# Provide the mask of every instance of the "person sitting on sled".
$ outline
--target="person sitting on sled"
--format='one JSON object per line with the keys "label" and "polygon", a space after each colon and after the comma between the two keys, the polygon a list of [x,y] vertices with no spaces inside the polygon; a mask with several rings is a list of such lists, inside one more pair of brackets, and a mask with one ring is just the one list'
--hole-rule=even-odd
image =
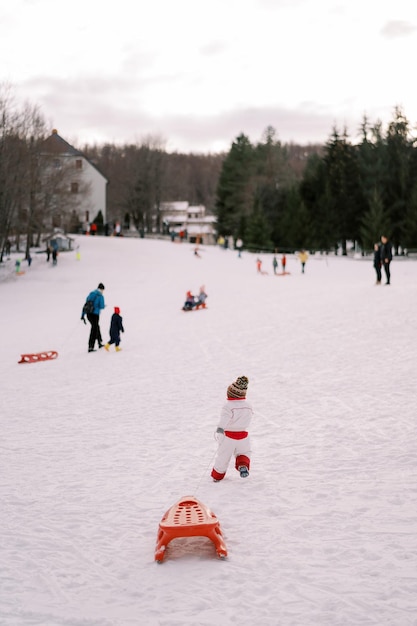
{"label": "person sitting on sled", "polygon": [[246,376],[241,376],[227,388],[227,400],[222,408],[219,423],[215,435],[219,445],[211,475],[215,482],[221,481],[225,476],[232,454],[235,458],[235,468],[243,479],[249,475],[251,448],[248,430],[253,414],[252,405],[245,399],[249,380]]}
{"label": "person sitting on sled", "polygon": [[196,305],[196,298],[192,295],[191,291],[187,291],[186,296],[186,300],[183,307],[183,310],[192,310]]}
{"label": "person sitting on sled", "polygon": [[196,307],[197,309],[201,307],[206,309],[206,305],[205,302],[207,297],[208,297],[206,293],[205,294],[205,289],[204,285],[200,287],[200,288],[196,303]]}

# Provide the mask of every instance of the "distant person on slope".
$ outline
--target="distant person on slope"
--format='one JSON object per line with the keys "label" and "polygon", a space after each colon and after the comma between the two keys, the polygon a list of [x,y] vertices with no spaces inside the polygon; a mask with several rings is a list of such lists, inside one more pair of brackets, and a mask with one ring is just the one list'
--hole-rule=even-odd
{"label": "distant person on slope", "polygon": [[191,291],[187,291],[186,294],[186,299],[183,308],[183,310],[188,311],[192,310],[196,305],[196,299],[194,296]]}
{"label": "distant person on slope", "polygon": [[206,309],[206,300],[208,296],[206,292],[205,291],[205,287],[204,285],[200,287],[199,293],[196,301],[196,305],[195,305],[197,309],[201,307]]}
{"label": "distant person on slope", "polygon": [[384,270],[386,277],[386,285],[390,285],[390,264],[392,260],[392,244],[384,234],[381,238],[381,246],[380,250],[381,254],[381,260]]}
{"label": "distant person on slope", "polygon": [[301,266],[302,270],[301,268],[302,273],[305,273],[305,265],[307,261],[308,257],[308,253],[304,250],[301,250],[298,255],[298,259],[300,260]]}
{"label": "distant person on slope", "polygon": [[91,325],[91,328],[88,345],[88,352],[95,352],[95,343],[97,339],[99,349],[103,347],[101,332],[99,322],[100,311],[105,308],[105,303],[103,295],[104,287],[103,283],[99,283],[98,288],[90,293],[87,297],[87,303],[91,301],[91,312],[86,312],[82,311],[81,319],[85,322],[85,314]]}
{"label": "distant person on slope", "polygon": [[381,273],[381,254],[380,245],[377,243],[374,244],[374,249],[373,264],[376,274],[376,285],[380,285],[382,276]]}

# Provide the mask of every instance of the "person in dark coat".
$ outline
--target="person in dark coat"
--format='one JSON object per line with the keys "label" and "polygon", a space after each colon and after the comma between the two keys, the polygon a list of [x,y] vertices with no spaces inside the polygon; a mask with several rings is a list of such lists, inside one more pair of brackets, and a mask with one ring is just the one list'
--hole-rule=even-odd
{"label": "person in dark coat", "polygon": [[380,247],[381,260],[384,270],[386,277],[386,285],[390,285],[390,264],[392,260],[392,245],[386,236],[382,235],[381,238],[381,249]]}
{"label": "person in dark coat", "polygon": [[196,299],[192,293],[190,292],[192,291],[187,291],[186,294],[186,300],[183,307],[183,310],[188,311],[192,310],[196,305]]}
{"label": "person in dark coat", "polygon": [[108,352],[111,344],[115,344],[115,350],[120,352],[120,333],[124,331],[123,323],[123,319],[120,315],[120,308],[115,306],[114,311],[111,319],[110,330],[110,340],[104,346]]}
{"label": "person in dark coat", "polygon": [[374,251],[373,264],[376,274],[377,279],[376,281],[376,285],[380,285],[381,283],[381,255],[380,246],[377,242],[374,245]]}

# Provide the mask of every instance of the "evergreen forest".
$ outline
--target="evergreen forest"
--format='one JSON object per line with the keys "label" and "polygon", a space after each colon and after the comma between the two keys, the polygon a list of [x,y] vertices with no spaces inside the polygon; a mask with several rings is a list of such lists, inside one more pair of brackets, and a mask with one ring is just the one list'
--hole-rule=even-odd
{"label": "evergreen forest", "polygon": [[[384,127],[380,120],[372,123],[365,116],[356,132],[356,142],[350,137],[347,130],[331,129],[326,144],[301,146],[281,143],[274,128],[268,126],[259,141],[253,144],[243,132],[234,139],[228,152],[216,154],[194,154],[168,153],[161,138],[148,137],[139,142],[121,146],[111,144],[76,147],[108,178],[107,219],[148,232],[164,232],[157,216],[161,203],[181,200],[204,205],[208,213],[217,216],[217,235],[242,239],[245,249],[288,252],[301,249],[348,252],[351,245],[369,252],[384,233],[390,238],[396,250],[417,249],[417,149],[414,129],[400,107],[394,108],[391,121]],[[23,108],[16,107],[5,90],[0,90],[0,262],[8,239],[24,236],[28,252],[31,245],[38,245],[45,221],[55,211],[62,213],[62,206],[73,209],[64,170],[45,181],[45,167],[41,158],[42,144],[50,132],[37,107],[27,103]],[[67,228],[76,228],[78,224],[70,224]],[[102,217],[98,215],[93,219],[99,222]]]}
{"label": "evergreen forest", "polygon": [[288,147],[276,140],[274,128],[268,128],[261,142],[253,145],[243,133],[236,138],[224,160],[217,188],[215,209],[218,219],[218,233],[241,238],[247,248],[288,251],[304,248],[314,250],[327,251],[339,249],[343,254],[347,254],[349,245],[358,245],[362,251],[370,251],[383,233],[390,238],[396,250],[417,249],[417,151],[411,125],[400,108],[396,107],[385,132],[380,122],[372,124],[364,117],[359,130],[359,141],[354,143],[346,130],[333,129],[326,144],[308,157],[300,175],[295,172],[288,155]]}

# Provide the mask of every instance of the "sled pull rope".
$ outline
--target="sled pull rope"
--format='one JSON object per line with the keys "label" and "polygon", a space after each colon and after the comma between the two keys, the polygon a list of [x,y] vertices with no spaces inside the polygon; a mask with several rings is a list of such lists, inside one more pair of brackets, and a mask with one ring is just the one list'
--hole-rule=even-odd
{"label": "sled pull rope", "polygon": [[213,463],[216,455],[217,454],[217,450],[215,450],[215,451],[206,467],[204,469],[199,480],[196,488],[194,493],[196,493],[197,494],[203,478]]}

